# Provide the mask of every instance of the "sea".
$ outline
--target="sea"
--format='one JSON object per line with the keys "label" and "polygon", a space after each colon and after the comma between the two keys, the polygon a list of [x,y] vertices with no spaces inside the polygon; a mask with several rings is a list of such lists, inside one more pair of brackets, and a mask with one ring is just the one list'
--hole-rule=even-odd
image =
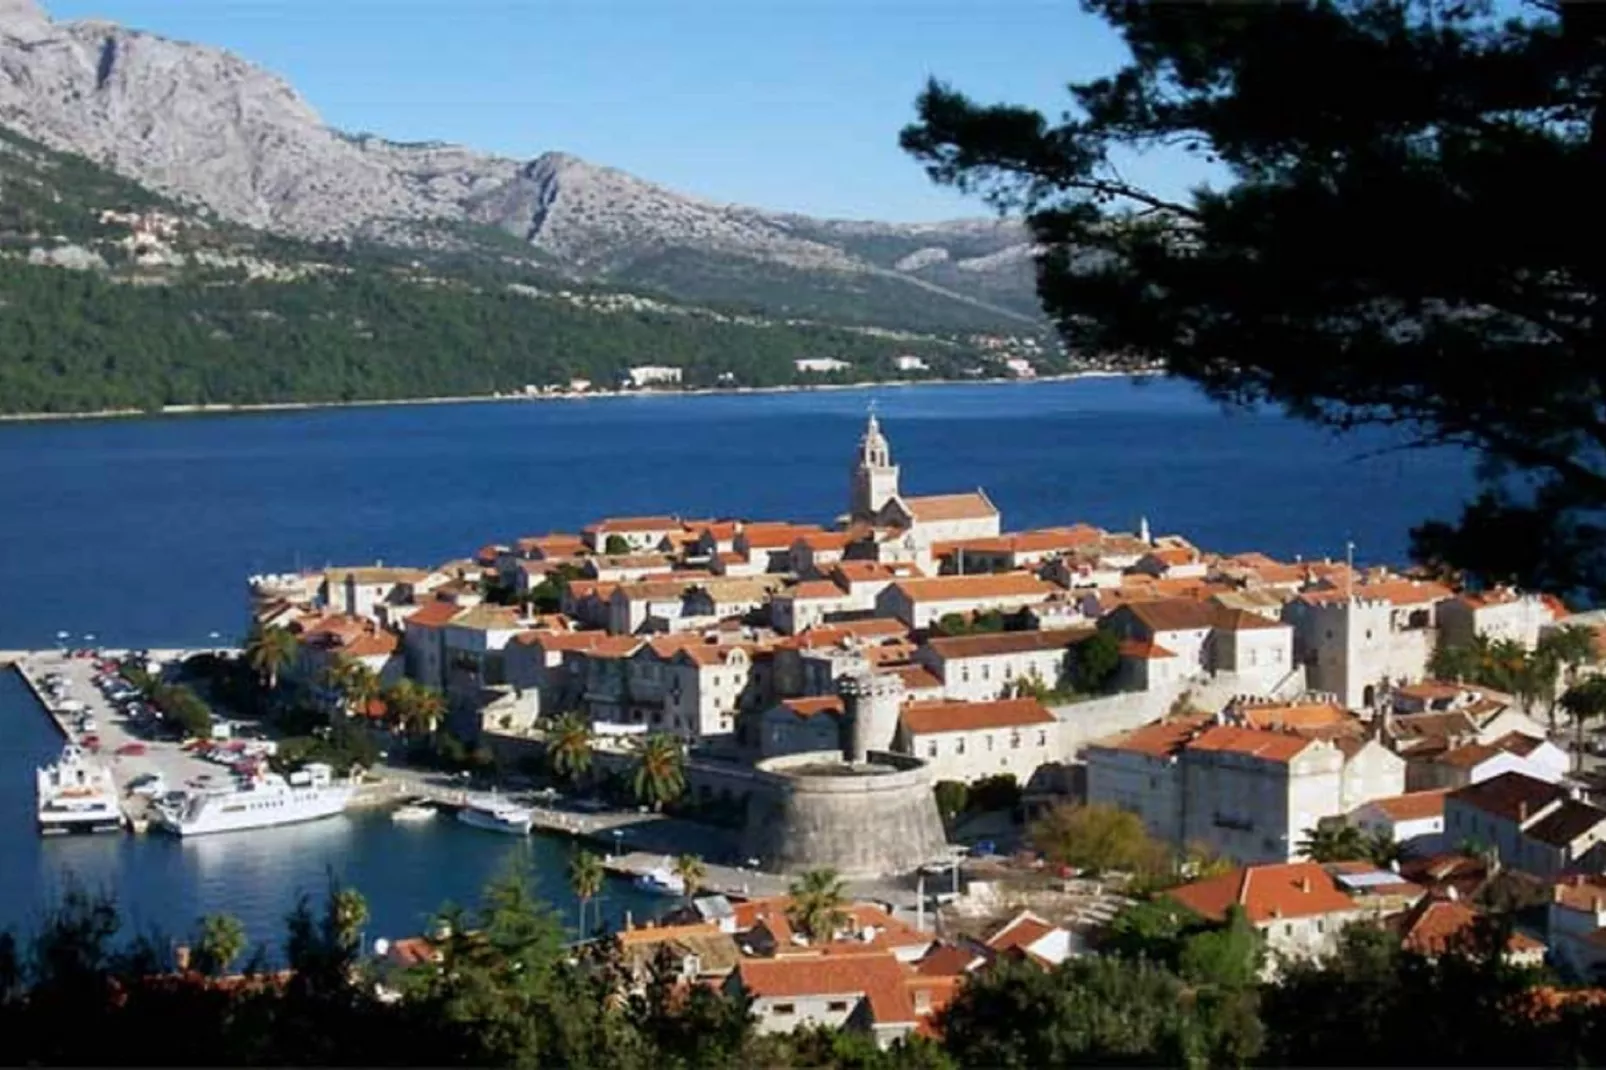
{"label": "sea", "polygon": [[[878,414],[908,493],[986,490],[1011,530],[1084,521],[1112,529],[1182,533],[1211,551],[1259,550],[1283,559],[1342,557],[1351,542],[1359,562],[1404,562],[1410,526],[1432,517],[1453,518],[1474,484],[1472,459],[1458,451],[1406,449],[1380,431],[1339,436],[1266,410],[1224,409],[1185,383],[1162,379],[1089,378],[1041,383],[916,386],[772,393],[387,406],[0,425],[0,650],[52,647],[59,632],[112,648],[235,645],[245,629],[247,575],[337,564],[434,564],[525,535],[575,530],[597,517],[648,514],[830,522],[846,508],[853,451],[869,410]],[[299,896],[319,902],[333,880],[357,887],[370,901],[369,940],[417,934],[444,903],[472,905],[489,879],[518,870],[564,919],[576,916],[565,874],[568,844],[541,836],[521,841],[441,821],[422,828],[394,825],[382,814],[182,842],[158,836],[39,839],[32,826],[33,768],[59,748],[59,737],[18,679],[0,674],[0,927],[30,931],[66,885],[114,894],[131,931],[181,940],[201,915],[226,910],[243,920],[252,939],[273,946]],[[664,901],[615,881],[596,907],[610,924],[663,909]]]}

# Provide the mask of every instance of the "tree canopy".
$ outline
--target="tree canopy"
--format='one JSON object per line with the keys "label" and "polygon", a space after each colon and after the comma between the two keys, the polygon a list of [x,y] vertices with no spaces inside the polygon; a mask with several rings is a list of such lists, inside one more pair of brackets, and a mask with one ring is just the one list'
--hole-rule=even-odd
{"label": "tree canopy", "polygon": [[[1466,446],[1482,457],[1480,493],[1455,521],[1432,517],[1412,533],[1415,555],[1481,579],[1597,594],[1606,590],[1606,383],[1606,250],[1599,240],[1606,172],[1606,6],[1528,1],[1511,12],[1484,2],[1334,0],[1297,4],[1133,4],[1120,0],[1084,0],[1126,40],[1131,59],[1117,70],[1069,85],[1073,108],[1056,122],[1027,107],[979,104],[937,80],[927,86],[901,142],[937,181],[982,196],[1003,211],[1023,211],[1039,244],[1039,295],[1071,352],[1154,359],[1225,401],[1280,404],[1296,415],[1342,429],[1371,422],[1398,428],[1405,444]],[[1121,160],[1148,150],[1187,154],[1222,177],[1179,197],[1144,187],[1122,175]]]}

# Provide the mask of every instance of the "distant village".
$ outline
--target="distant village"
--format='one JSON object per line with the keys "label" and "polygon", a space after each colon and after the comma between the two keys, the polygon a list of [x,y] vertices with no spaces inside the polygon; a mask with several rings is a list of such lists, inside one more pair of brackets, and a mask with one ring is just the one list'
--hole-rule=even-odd
{"label": "distant village", "polygon": [[[1015,778],[1029,815],[1071,800],[1135,812],[1157,842],[1227,860],[1234,868],[1170,893],[1207,918],[1240,906],[1276,951],[1318,953],[1349,920],[1394,915],[1432,941],[1473,922],[1470,893],[1499,874],[1521,873],[1551,901],[1549,930],[1523,936],[1513,953],[1554,956],[1585,972],[1606,960],[1606,818],[1553,723],[1554,702],[1433,675],[1436,651],[1493,642],[1528,652],[1561,630],[1587,629],[1594,645],[1560,670],[1568,680],[1596,672],[1606,614],[1572,612],[1550,595],[1509,589],[1461,590],[1422,575],[1328,559],[1279,561],[1254,551],[1211,553],[1177,534],[1108,531],[1085,524],[1009,533],[984,489],[909,495],[887,436],[871,414],[848,467],[848,507],[834,524],[643,515],[602,519],[577,533],[531,534],[428,569],[375,565],[253,579],[256,624],[286,628],[299,642],[288,676],[311,682],[342,657],[364,663],[386,683],[407,677],[447,696],[454,730],[497,742],[534,736],[559,715],[580,713],[600,740],[662,732],[684,742],[690,791],[738,806],[718,773],[842,748],[867,678],[897,705],[868,748],[927,771],[931,783]],[[1306,857],[1313,832],[1348,825],[1398,845],[1394,862],[1323,864]],[[1077,938],[1040,919],[1014,922],[1019,940],[1070,955]],[[873,831],[878,813],[857,815]]]}

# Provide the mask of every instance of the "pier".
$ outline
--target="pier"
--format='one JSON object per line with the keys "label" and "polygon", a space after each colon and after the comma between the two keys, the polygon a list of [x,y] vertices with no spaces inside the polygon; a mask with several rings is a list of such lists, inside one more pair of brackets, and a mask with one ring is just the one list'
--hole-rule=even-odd
{"label": "pier", "polygon": [[[139,738],[128,730],[125,716],[94,685],[95,659],[66,656],[61,650],[0,653],[0,663],[10,663],[65,741],[80,738],[74,727],[75,720],[86,713],[94,719],[101,746],[96,759],[113,773],[126,826],[132,831],[145,831],[149,820],[149,800],[129,793],[128,786],[138,778],[150,774],[159,774],[172,789],[203,775],[217,776],[218,768],[189,754],[175,744]],[[46,694],[40,680],[50,672],[60,672],[65,679],[68,697],[83,703],[85,710],[69,713],[57,709]],[[153,660],[166,661],[182,658],[194,652],[176,650],[150,651]],[[130,743],[142,744],[144,752],[140,754],[118,754],[119,749]],[[104,657],[116,657],[118,652],[103,652]]]}

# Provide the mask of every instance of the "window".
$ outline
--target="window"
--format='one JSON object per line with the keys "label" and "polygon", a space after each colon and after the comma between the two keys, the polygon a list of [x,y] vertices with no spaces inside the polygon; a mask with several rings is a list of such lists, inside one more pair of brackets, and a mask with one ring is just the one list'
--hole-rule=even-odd
{"label": "window", "polygon": [[990,679],[990,667],[984,664],[981,668],[981,678],[984,682]]}
{"label": "window", "polygon": [[934,740],[928,743],[927,753],[929,757],[937,757],[938,753],[938,743]]}
{"label": "window", "polygon": [[1021,738],[1018,732],[1012,734],[1010,742],[1011,749],[1019,749],[1021,742]]}
{"label": "window", "polygon": [[965,753],[965,741],[963,737],[956,739],[955,754],[962,755]]}
{"label": "window", "polygon": [[844,1013],[848,1010],[848,1005],[846,1001],[837,1000],[828,1002],[828,1011],[834,1013]]}
{"label": "window", "polygon": [[993,736],[989,734],[985,736],[986,749],[990,752],[993,748]]}
{"label": "window", "polygon": [[1047,735],[1046,730],[1040,730],[1038,733],[1037,746],[1044,747],[1047,745]]}
{"label": "window", "polygon": [[1006,664],[1004,670],[1004,680],[1012,680],[1014,675],[1012,665]]}
{"label": "window", "polygon": [[777,1016],[789,1016],[795,1014],[795,1005],[790,1003],[776,1004],[772,1009],[772,1013]]}
{"label": "window", "polygon": [[961,681],[967,683],[970,681],[970,671],[968,666],[961,668]]}

